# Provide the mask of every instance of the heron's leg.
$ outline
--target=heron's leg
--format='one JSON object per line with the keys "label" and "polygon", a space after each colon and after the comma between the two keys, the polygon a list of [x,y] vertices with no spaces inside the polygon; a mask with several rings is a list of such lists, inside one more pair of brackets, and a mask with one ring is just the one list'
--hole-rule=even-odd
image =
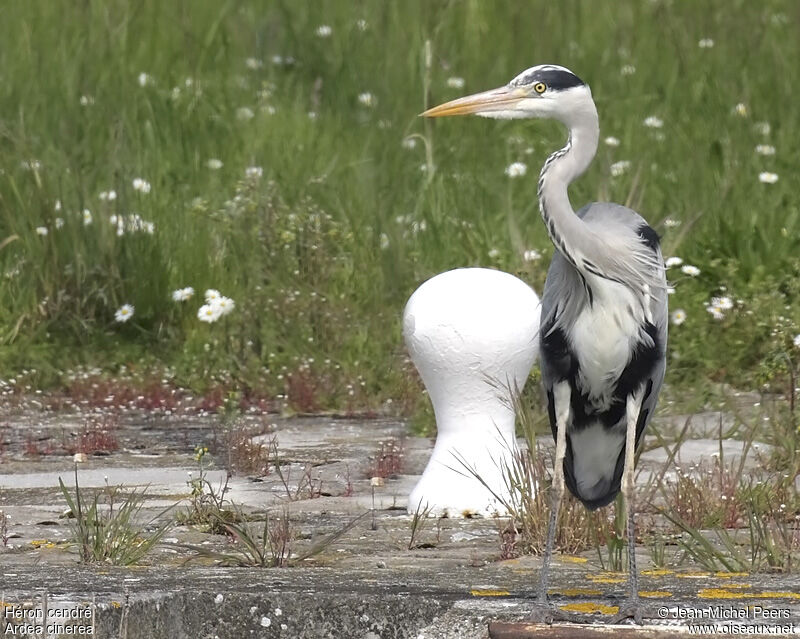
{"label": "heron's leg", "polygon": [[542,564],[538,597],[538,603],[547,604],[547,597],[550,567],[555,538],[557,520],[565,488],[563,470],[563,464],[566,451],[566,433],[569,417],[571,392],[569,383],[565,381],[554,385],[553,389],[556,424],[556,449],[553,476],[551,509],[545,550]]}
{"label": "heron's leg", "polygon": [[635,547],[635,468],[636,428],[641,410],[642,398],[642,392],[638,391],[628,396],[626,407],[626,442],[624,466],[622,480],[622,491],[626,510],[629,575],[628,580],[628,597],[614,620],[615,622],[625,618],[633,618],[636,623],[642,624],[642,613],[640,605],[638,590],[638,574],[636,566]]}

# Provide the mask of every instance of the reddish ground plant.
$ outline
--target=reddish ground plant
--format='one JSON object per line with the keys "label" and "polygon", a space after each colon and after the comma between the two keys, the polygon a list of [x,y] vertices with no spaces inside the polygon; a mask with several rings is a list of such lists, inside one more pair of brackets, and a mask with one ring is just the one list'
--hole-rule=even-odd
{"label": "reddish ground plant", "polygon": [[274,438],[267,438],[261,441],[255,439],[272,431],[273,426],[265,421],[261,423],[249,424],[242,420],[237,419],[224,427],[219,438],[215,435],[215,453],[221,454],[225,462],[228,472],[261,477],[270,474],[277,444]]}
{"label": "reddish ground plant", "polygon": [[101,453],[109,453],[119,449],[119,443],[115,434],[119,419],[116,414],[107,414],[103,415],[95,415],[88,417],[80,432],[64,441],[63,448],[68,454],[83,453],[89,455]]}
{"label": "reddish ground plant", "polygon": [[24,455],[31,457],[38,457],[52,454],[55,449],[52,440],[49,436],[44,436],[37,438],[30,433],[26,435],[24,445]]}
{"label": "reddish ground plant", "polygon": [[287,394],[289,403],[292,409],[300,413],[313,413],[319,411],[318,390],[318,384],[317,380],[307,368],[293,372],[287,376]]}
{"label": "reddish ground plant", "polygon": [[404,451],[403,442],[396,440],[388,440],[390,441],[380,443],[378,451],[375,455],[370,457],[370,464],[367,469],[367,478],[380,477],[384,479],[399,474],[403,467],[404,461]]}

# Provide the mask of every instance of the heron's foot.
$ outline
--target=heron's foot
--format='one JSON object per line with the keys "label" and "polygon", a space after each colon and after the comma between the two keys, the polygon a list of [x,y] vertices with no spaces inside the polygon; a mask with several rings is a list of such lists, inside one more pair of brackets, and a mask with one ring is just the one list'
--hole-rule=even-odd
{"label": "heron's foot", "polygon": [[531,622],[538,623],[552,624],[558,622],[585,623],[585,618],[579,615],[569,613],[561,609],[546,598],[538,597],[532,608],[530,618]]}
{"label": "heron's foot", "polygon": [[610,624],[617,624],[628,618],[638,625],[643,625],[643,615],[644,609],[638,597],[630,597],[621,605],[620,605],[618,614],[611,620]]}

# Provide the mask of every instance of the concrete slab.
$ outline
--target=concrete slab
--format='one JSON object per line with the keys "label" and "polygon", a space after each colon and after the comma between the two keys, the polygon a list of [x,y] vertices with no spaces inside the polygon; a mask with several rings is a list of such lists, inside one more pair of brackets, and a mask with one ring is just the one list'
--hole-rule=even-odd
{"label": "concrete slab", "polygon": [[[523,633],[530,620],[540,561],[533,556],[500,562],[500,532],[507,522],[501,519],[442,519],[426,521],[413,539],[405,500],[426,463],[432,440],[409,437],[403,421],[384,419],[371,421],[312,418],[272,420],[265,438],[277,437],[283,480],[276,471],[261,477],[233,475],[225,496],[257,520],[266,511],[289,518],[293,531],[291,546],[295,557],[373,507],[373,492],[368,475],[382,441],[403,440],[403,464],[374,491],[375,510],[312,560],[290,568],[228,568],[189,549],[189,545],[223,553],[236,550],[230,539],[188,526],[173,526],[162,543],[136,568],[79,565],[75,550],[63,544],[70,536],[70,522],[60,516],[67,506],[58,488],[58,476],[73,487],[73,467],[70,456],[50,454],[32,458],[25,455],[25,443],[32,433],[57,448],[63,424],[80,429],[80,416],[41,415],[7,417],[0,469],[0,507],[9,518],[7,547],[0,546],[0,601],[4,602],[0,631],[24,638],[44,635],[16,630],[25,621],[36,621],[36,611],[54,623],[69,612],[76,623],[45,636],[76,637],[82,627],[100,637],[221,639],[249,637],[342,637],[357,639],[487,639],[491,621],[495,632]],[[665,637],[699,618],[722,627],[744,611],[743,624],[770,626],[800,622],[800,580],[796,575],[708,573],[688,564],[653,570],[647,549],[638,548],[641,590],[647,609],[646,622]],[[186,508],[188,472],[198,473],[191,454],[196,444],[212,444],[220,426],[211,418],[155,418],[130,414],[121,419],[115,434],[121,445],[119,450],[91,458],[79,468],[81,485],[90,492],[110,485],[149,486],[144,514],[151,515],[170,505]],[[588,622],[578,629],[559,625],[535,630],[546,636],[579,636],[568,632],[603,632],[625,595],[625,576],[606,572],[595,551],[556,558],[551,595],[555,604]],[[681,461],[690,465],[715,452],[716,440],[690,441],[681,452]],[[656,450],[644,455],[639,481],[647,481],[667,456]],[[208,478],[214,485],[223,485],[227,475],[222,457],[209,456]],[[313,499],[291,500],[289,495],[301,489],[306,474],[314,483]],[[741,441],[724,442],[726,458],[742,451]],[[766,620],[764,610],[779,616]]]}

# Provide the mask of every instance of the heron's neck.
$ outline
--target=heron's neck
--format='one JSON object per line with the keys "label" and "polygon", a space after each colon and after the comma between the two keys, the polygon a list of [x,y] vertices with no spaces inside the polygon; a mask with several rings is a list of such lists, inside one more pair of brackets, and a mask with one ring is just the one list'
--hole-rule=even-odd
{"label": "heron's neck", "polygon": [[565,147],[550,155],[541,171],[538,184],[538,196],[541,214],[552,242],[571,264],[583,272],[584,263],[592,264],[596,255],[602,252],[597,240],[581,219],[577,217],[569,201],[568,185],[586,170],[595,155],[599,137],[599,126],[597,112],[593,102],[590,98],[580,113],[565,123],[569,130],[569,138]]}

